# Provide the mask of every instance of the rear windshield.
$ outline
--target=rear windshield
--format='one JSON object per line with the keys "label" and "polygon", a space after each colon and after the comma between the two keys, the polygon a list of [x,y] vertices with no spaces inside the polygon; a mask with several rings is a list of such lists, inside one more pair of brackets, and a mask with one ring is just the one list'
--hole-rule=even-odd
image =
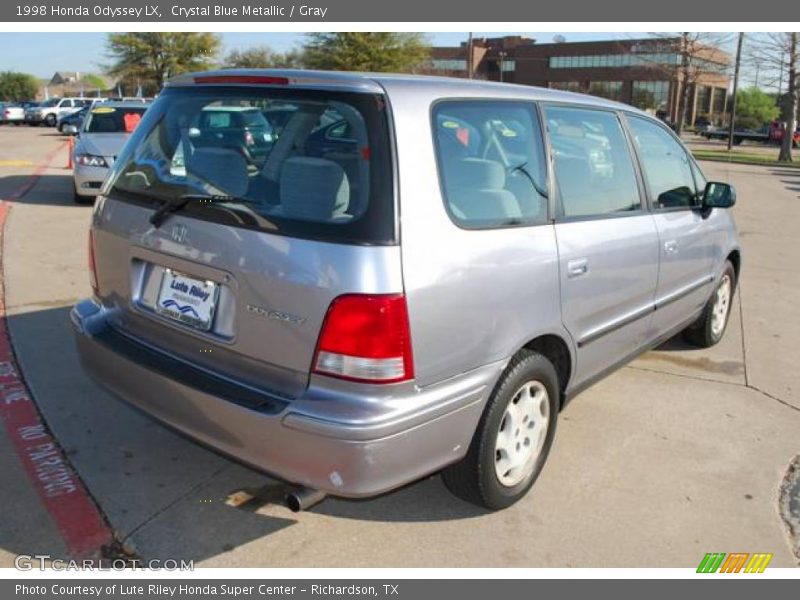
{"label": "rear windshield", "polygon": [[145,112],[146,108],[134,107],[136,108],[99,106],[89,110],[88,119],[84,128],[85,133],[131,133],[137,126]]}
{"label": "rear windshield", "polygon": [[384,244],[394,243],[394,208],[389,129],[383,96],[370,94],[269,88],[198,86],[167,89],[150,109],[116,164],[106,188],[109,194],[120,199],[152,205],[154,209],[164,202],[177,203],[187,195],[213,197],[211,202],[189,201],[180,210],[182,214],[220,223],[330,241]]}

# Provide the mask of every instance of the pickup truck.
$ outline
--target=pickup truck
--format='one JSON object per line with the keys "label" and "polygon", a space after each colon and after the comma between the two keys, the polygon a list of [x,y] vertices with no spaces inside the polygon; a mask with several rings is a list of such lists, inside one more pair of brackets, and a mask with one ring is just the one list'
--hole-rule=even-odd
{"label": "pickup truck", "polygon": [[[781,143],[784,133],[779,122],[775,121],[756,130],[740,129],[735,129],[733,133],[733,145],[740,145],[744,140],[768,144],[770,143],[778,145]],[[729,132],[727,128],[718,128],[699,132],[699,134],[709,139],[727,140],[729,137]],[[799,125],[794,134],[793,146],[797,147],[800,143],[800,127]]]}

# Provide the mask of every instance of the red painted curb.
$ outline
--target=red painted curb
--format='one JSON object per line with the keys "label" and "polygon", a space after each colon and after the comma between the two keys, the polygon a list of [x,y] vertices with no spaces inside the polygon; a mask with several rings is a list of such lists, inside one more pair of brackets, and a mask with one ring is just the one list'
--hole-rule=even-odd
{"label": "red painted curb", "polygon": [[[50,434],[25,383],[15,356],[7,325],[2,262],[0,260],[0,417],[22,465],[42,503],[60,531],[71,557],[87,557],[99,554],[101,547],[112,542],[113,535],[83,483],[74,471],[55,438]],[[30,191],[63,145],[61,145],[45,157],[45,161],[37,166],[29,179],[9,196],[9,200],[19,199]],[[0,248],[2,248],[5,223],[11,206],[8,201],[0,203]]]}

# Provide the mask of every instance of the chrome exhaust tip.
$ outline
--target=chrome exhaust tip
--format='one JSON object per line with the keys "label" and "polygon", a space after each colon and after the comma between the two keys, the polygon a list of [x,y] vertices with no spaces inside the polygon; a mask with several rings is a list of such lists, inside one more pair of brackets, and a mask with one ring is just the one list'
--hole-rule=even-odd
{"label": "chrome exhaust tip", "polygon": [[321,502],[326,498],[326,494],[321,491],[304,487],[299,487],[287,492],[285,499],[285,505],[293,512],[299,512],[307,510]]}

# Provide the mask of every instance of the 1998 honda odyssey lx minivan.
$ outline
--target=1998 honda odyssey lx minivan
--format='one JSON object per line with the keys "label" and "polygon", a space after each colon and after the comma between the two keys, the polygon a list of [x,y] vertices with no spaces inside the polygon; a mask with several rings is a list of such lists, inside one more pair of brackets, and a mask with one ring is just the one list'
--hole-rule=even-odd
{"label": "1998 honda odyssey lx minivan", "polygon": [[[299,510],[329,494],[351,498],[375,495],[441,470],[447,487],[463,499],[496,510],[523,497],[540,473],[553,440],[557,415],[567,400],[620,365],[679,332],[697,345],[712,346],[724,335],[740,268],[740,248],[730,210],[736,195],[728,184],[707,182],[690,154],[661,122],[628,106],[587,96],[529,87],[422,77],[300,71],[232,70],[184,75],[172,80],[144,117],[113,166],[95,206],[89,240],[93,297],[78,303],[71,312],[82,362],[89,373],[112,392],[195,440],[297,486],[289,506]],[[255,154],[226,115],[243,108],[284,116]]]}

